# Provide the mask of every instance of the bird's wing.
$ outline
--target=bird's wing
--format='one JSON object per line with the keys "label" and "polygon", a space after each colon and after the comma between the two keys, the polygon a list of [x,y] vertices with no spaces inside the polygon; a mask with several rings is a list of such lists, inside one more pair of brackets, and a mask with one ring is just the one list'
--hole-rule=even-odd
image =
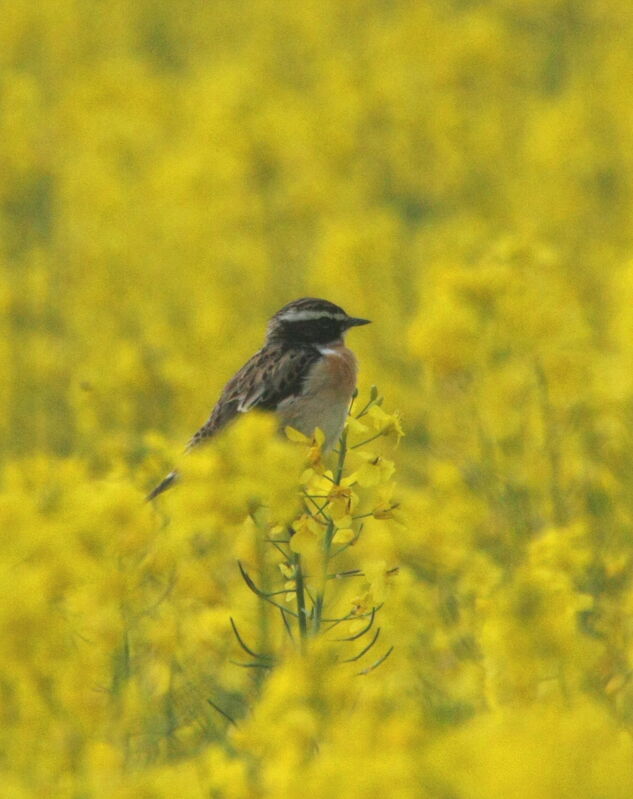
{"label": "bird's wing", "polygon": [[[301,394],[304,388],[306,378],[313,364],[321,355],[317,349],[309,346],[289,349],[280,346],[268,345],[250,359],[226,385],[208,420],[192,437],[187,446],[187,452],[207,440],[239,414],[258,407],[264,410],[275,410],[282,401]],[[172,486],[179,477],[178,471],[173,471],[146,496],[149,502]]]}
{"label": "bird's wing", "polygon": [[226,385],[207,422],[197,431],[188,443],[187,450],[192,449],[212,436],[238,414],[257,408],[264,410],[275,410],[283,400],[302,393],[306,376],[314,362],[321,356],[317,349],[309,346],[289,349],[268,345],[253,356]]}

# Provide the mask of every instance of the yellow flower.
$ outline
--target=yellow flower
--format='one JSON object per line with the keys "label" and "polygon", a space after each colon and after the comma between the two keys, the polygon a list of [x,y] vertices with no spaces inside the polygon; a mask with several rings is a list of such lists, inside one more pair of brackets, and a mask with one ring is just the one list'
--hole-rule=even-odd
{"label": "yellow flower", "polygon": [[288,439],[296,443],[301,443],[307,445],[311,445],[312,439],[303,433],[299,431],[291,426],[287,426],[283,429]]}
{"label": "yellow flower", "polygon": [[320,428],[315,428],[314,432],[312,437],[307,436],[291,426],[286,426],[285,432],[288,439],[294,442],[303,444],[309,447],[308,452],[307,459],[309,463],[314,464],[320,463],[322,454],[322,447],[325,440],[325,435]]}
{"label": "yellow flower", "polygon": [[[334,487],[329,493],[329,502],[327,508],[327,514],[340,526],[349,526],[351,523],[351,516],[358,504],[359,500],[358,495],[353,491],[349,485],[344,485],[342,480],[341,485]],[[343,519],[348,521],[344,524]]]}
{"label": "yellow flower", "polygon": [[347,420],[347,429],[349,434],[355,436],[361,437],[366,437],[369,432],[369,427],[358,419],[350,415]]}
{"label": "yellow flower", "polygon": [[379,486],[377,489],[378,502],[375,506],[372,513],[373,517],[379,520],[394,520],[402,524],[403,522],[402,515],[399,511],[400,503],[393,500],[393,492],[396,485],[392,482]]}
{"label": "yellow flower", "polygon": [[288,579],[294,579],[295,571],[294,567],[284,562],[277,564],[283,576]]}
{"label": "yellow flower", "polygon": [[353,529],[349,528],[338,528],[333,538],[333,543],[338,544],[346,544],[352,541],[355,537],[355,533]]}
{"label": "yellow flower", "polygon": [[399,414],[396,412],[389,414],[380,405],[374,404],[369,408],[365,417],[374,431],[378,432],[382,435],[387,435],[392,432],[396,434],[397,443],[404,435]]}
{"label": "yellow flower", "polygon": [[293,525],[294,533],[290,540],[290,549],[298,554],[309,557],[313,556],[319,549],[321,545],[325,531],[323,526],[313,517],[307,514],[303,514]]}
{"label": "yellow flower", "polygon": [[293,580],[289,580],[284,583],[283,587],[286,591],[285,598],[284,596],[285,601],[289,603],[295,600],[296,583],[294,579]]}
{"label": "yellow flower", "polygon": [[395,467],[392,461],[369,453],[359,452],[358,455],[364,462],[355,473],[355,477],[359,485],[366,487],[372,487],[389,481],[395,471]]}
{"label": "yellow flower", "polygon": [[373,560],[362,563],[362,570],[369,584],[372,597],[376,603],[381,603],[384,599],[388,572],[385,560]]}
{"label": "yellow flower", "polygon": [[355,597],[351,601],[351,614],[355,616],[361,616],[370,612],[374,606],[373,596],[370,590],[365,592]]}

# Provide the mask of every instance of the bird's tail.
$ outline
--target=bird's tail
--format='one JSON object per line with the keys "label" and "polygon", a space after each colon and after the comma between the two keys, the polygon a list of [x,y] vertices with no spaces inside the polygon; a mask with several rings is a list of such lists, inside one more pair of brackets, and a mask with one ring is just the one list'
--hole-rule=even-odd
{"label": "bird's tail", "polygon": [[168,489],[178,480],[180,475],[178,471],[172,471],[148,494],[145,501],[147,502],[151,501]]}

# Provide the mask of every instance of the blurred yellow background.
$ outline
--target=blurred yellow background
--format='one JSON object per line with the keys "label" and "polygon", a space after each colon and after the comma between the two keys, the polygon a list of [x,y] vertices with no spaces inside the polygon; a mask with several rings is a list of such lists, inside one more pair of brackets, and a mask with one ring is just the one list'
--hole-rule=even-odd
{"label": "blurred yellow background", "polygon": [[[6,797],[280,797],[298,789],[306,796],[565,799],[630,797],[633,787],[633,548],[633,6],[623,0],[305,0],[136,0],[16,0],[4,8],[0,28],[0,448],[1,455],[0,708]],[[377,383],[389,408],[401,411],[406,436],[394,454],[407,529],[390,522],[369,535],[364,560],[401,568],[385,599],[383,633],[396,647],[390,659],[359,686],[324,661],[285,661],[258,689],[226,659],[235,643],[226,619],[245,598],[234,557],[254,555],[254,531],[242,523],[261,476],[256,428],[221,443],[212,500],[201,487],[165,500],[172,525],[139,503],[174,453],[205,418],[224,383],[261,343],[267,318],[286,302],[304,295],[322,296],[375,323],[348,336],[361,364],[360,392]],[[249,698],[249,719],[234,736],[200,714],[212,692]],[[288,480],[277,453],[266,482]]]}

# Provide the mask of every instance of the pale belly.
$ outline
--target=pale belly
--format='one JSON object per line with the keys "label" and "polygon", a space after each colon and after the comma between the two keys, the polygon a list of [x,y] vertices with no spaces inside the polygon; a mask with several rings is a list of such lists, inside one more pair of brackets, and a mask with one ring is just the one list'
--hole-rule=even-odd
{"label": "pale belly", "polygon": [[324,450],[328,450],[335,446],[343,429],[352,395],[356,384],[357,364],[353,353],[345,347],[323,349],[324,357],[312,370],[303,395],[282,402],[277,410],[282,427],[290,426],[309,436],[318,426],[325,435]]}

